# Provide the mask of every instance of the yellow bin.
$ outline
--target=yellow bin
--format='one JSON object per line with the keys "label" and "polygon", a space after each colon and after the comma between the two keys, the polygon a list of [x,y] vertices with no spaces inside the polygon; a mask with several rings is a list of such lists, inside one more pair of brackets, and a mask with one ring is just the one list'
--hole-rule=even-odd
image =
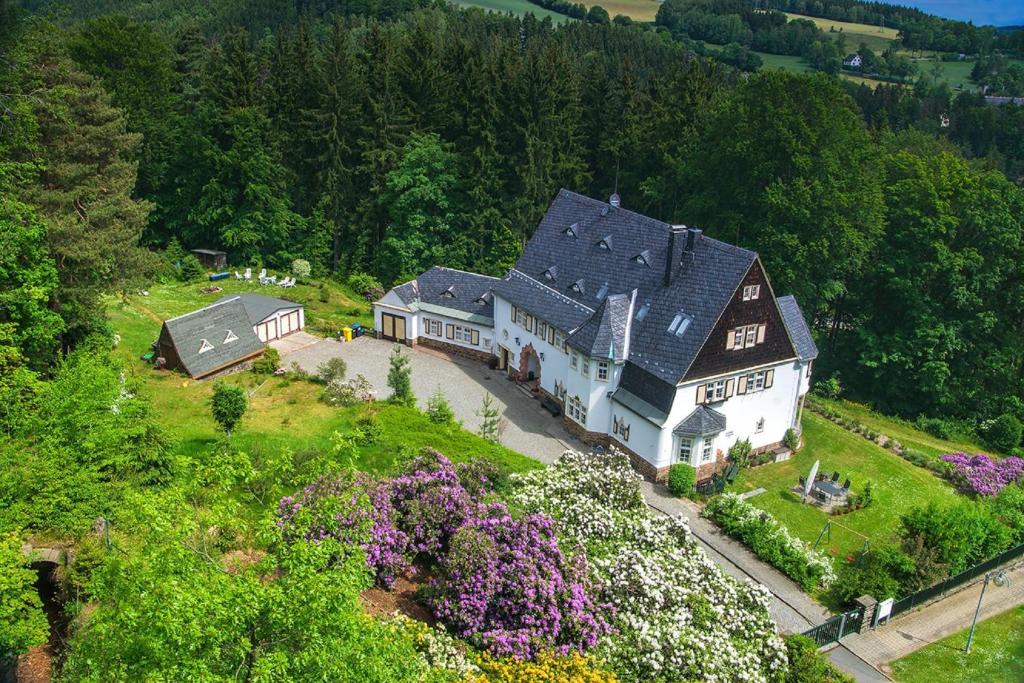
{"label": "yellow bin", "polygon": [[342,326],[342,334],[345,342],[349,342],[352,341],[352,328],[349,326]]}

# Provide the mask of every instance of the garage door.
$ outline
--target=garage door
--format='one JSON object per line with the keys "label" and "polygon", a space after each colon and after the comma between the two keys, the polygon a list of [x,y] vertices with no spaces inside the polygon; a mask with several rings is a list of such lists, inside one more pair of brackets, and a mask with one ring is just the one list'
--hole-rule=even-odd
{"label": "garage door", "polygon": [[278,337],[277,330],[277,325],[275,319],[256,325],[256,332],[259,339],[264,343],[270,340]]}
{"label": "garage door", "polygon": [[385,339],[404,342],[406,339],[406,319],[401,316],[397,316],[390,314],[382,313],[382,337]]}
{"label": "garage door", "polygon": [[292,330],[290,323],[290,318],[288,315],[284,315],[279,318],[281,325],[281,336],[284,336],[290,333]]}

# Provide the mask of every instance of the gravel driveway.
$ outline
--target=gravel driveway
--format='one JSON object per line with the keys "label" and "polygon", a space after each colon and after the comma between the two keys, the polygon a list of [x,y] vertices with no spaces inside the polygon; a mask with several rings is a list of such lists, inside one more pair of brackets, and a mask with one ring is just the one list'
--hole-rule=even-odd
{"label": "gravel driveway", "polygon": [[[403,347],[403,351],[410,359],[412,385],[420,407],[425,408],[427,399],[440,387],[457,417],[468,430],[477,431],[481,421],[477,414],[486,392],[491,393],[502,415],[501,444],[545,463],[552,463],[568,448],[583,449],[583,444],[569,435],[561,425],[560,420],[541,408],[539,402],[498,371],[492,371],[484,364],[423,348],[411,349]],[[342,357],[347,363],[347,378],[362,373],[372,385],[378,399],[385,399],[392,393],[386,382],[392,343],[364,336],[347,343],[324,339],[294,350],[280,348],[283,364],[287,366],[294,362],[308,372],[315,372],[318,366],[332,357]]]}

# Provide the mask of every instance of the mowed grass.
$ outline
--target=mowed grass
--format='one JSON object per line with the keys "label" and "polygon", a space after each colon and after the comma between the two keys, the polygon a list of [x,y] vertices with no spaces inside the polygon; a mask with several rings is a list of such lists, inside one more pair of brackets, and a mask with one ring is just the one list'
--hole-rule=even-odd
{"label": "mowed grass", "polygon": [[850,419],[854,420],[897,441],[903,445],[936,457],[948,453],[960,451],[972,453],[992,451],[976,443],[960,439],[945,440],[933,436],[918,429],[910,422],[878,413],[867,406],[846,400],[831,400],[815,397],[815,402]]}
{"label": "mowed grass", "polygon": [[970,655],[964,653],[969,628],[943,639],[891,664],[895,679],[903,683],[1018,683],[1024,680],[1024,606],[1018,606],[978,624]]}
{"label": "mowed grass", "polygon": [[523,16],[527,14],[531,14],[541,19],[548,17],[555,23],[563,23],[570,20],[568,16],[548,10],[524,0],[452,0],[458,5],[464,7],[474,7],[504,14],[509,13],[518,16]]}
{"label": "mowed grass", "polygon": [[[814,543],[828,520],[866,536],[873,544],[891,539],[898,528],[900,516],[914,507],[933,502],[946,505],[956,502],[958,496],[948,484],[923,468],[917,467],[857,435],[851,433],[812,413],[805,411],[803,424],[805,445],[791,460],[743,470],[733,488],[740,493],[760,487],[767,491],[748,499],[750,503],[772,514],[796,536],[808,543]],[[869,479],[873,483],[874,501],[871,506],[840,516],[828,516],[815,505],[802,503],[800,495],[793,490],[798,484],[798,476],[807,476],[815,460],[821,460],[820,472],[840,471],[840,482],[851,478],[851,490],[857,493]],[[818,549],[841,560],[861,550],[864,538],[834,525],[829,539],[823,539]]]}
{"label": "mowed grass", "polygon": [[639,22],[653,22],[661,4],[655,0],[608,0],[586,4],[588,8],[593,5],[600,5],[606,10],[611,18],[621,14]]}
{"label": "mowed grass", "polygon": [[801,57],[792,55],[778,55],[762,52],[755,52],[762,60],[762,69],[774,69],[790,71],[801,73],[813,73],[814,69]]}
{"label": "mowed grass", "polygon": [[[159,333],[160,319],[184,313],[208,302],[195,285],[155,285],[147,297],[136,296],[126,300],[111,300],[108,305],[110,321],[122,340],[114,353],[124,361],[128,373],[142,381],[143,391],[153,404],[154,414],[172,440],[174,453],[191,458],[207,453],[222,437],[209,411],[214,381],[195,381],[177,372],[159,371],[139,359]],[[275,377],[262,377],[248,371],[229,375],[220,380],[243,387],[249,396],[249,409],[231,439],[237,448],[252,455],[267,454],[288,450],[306,460],[333,451],[333,434],[349,434],[366,407],[334,408],[319,401],[321,386],[306,381]],[[356,469],[378,473],[389,473],[399,453],[431,446],[457,461],[480,455],[498,463],[505,471],[524,471],[540,464],[503,446],[491,444],[472,433],[457,428],[434,425],[418,410],[376,403],[383,436],[375,443],[360,445],[355,462]],[[375,387],[379,395],[388,393],[387,387]]]}
{"label": "mowed grass", "polygon": [[785,13],[791,19],[802,19],[812,21],[820,29],[834,38],[840,35],[845,36],[847,52],[855,52],[862,41],[872,50],[876,52],[883,52],[898,35],[898,31],[893,28],[846,22],[791,13]]}

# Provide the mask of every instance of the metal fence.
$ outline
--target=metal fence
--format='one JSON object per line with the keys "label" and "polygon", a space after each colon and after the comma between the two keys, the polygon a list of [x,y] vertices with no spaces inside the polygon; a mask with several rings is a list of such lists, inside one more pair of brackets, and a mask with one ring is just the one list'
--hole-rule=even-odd
{"label": "metal fence", "polygon": [[837,642],[847,635],[860,631],[864,615],[863,610],[859,608],[834,617],[805,632],[804,635],[814,640],[820,648],[832,643]]}
{"label": "metal fence", "polygon": [[999,566],[1024,555],[1024,544],[1021,544],[968,569],[961,573],[895,601],[892,606],[891,617],[910,610],[946,593],[994,569]]}

